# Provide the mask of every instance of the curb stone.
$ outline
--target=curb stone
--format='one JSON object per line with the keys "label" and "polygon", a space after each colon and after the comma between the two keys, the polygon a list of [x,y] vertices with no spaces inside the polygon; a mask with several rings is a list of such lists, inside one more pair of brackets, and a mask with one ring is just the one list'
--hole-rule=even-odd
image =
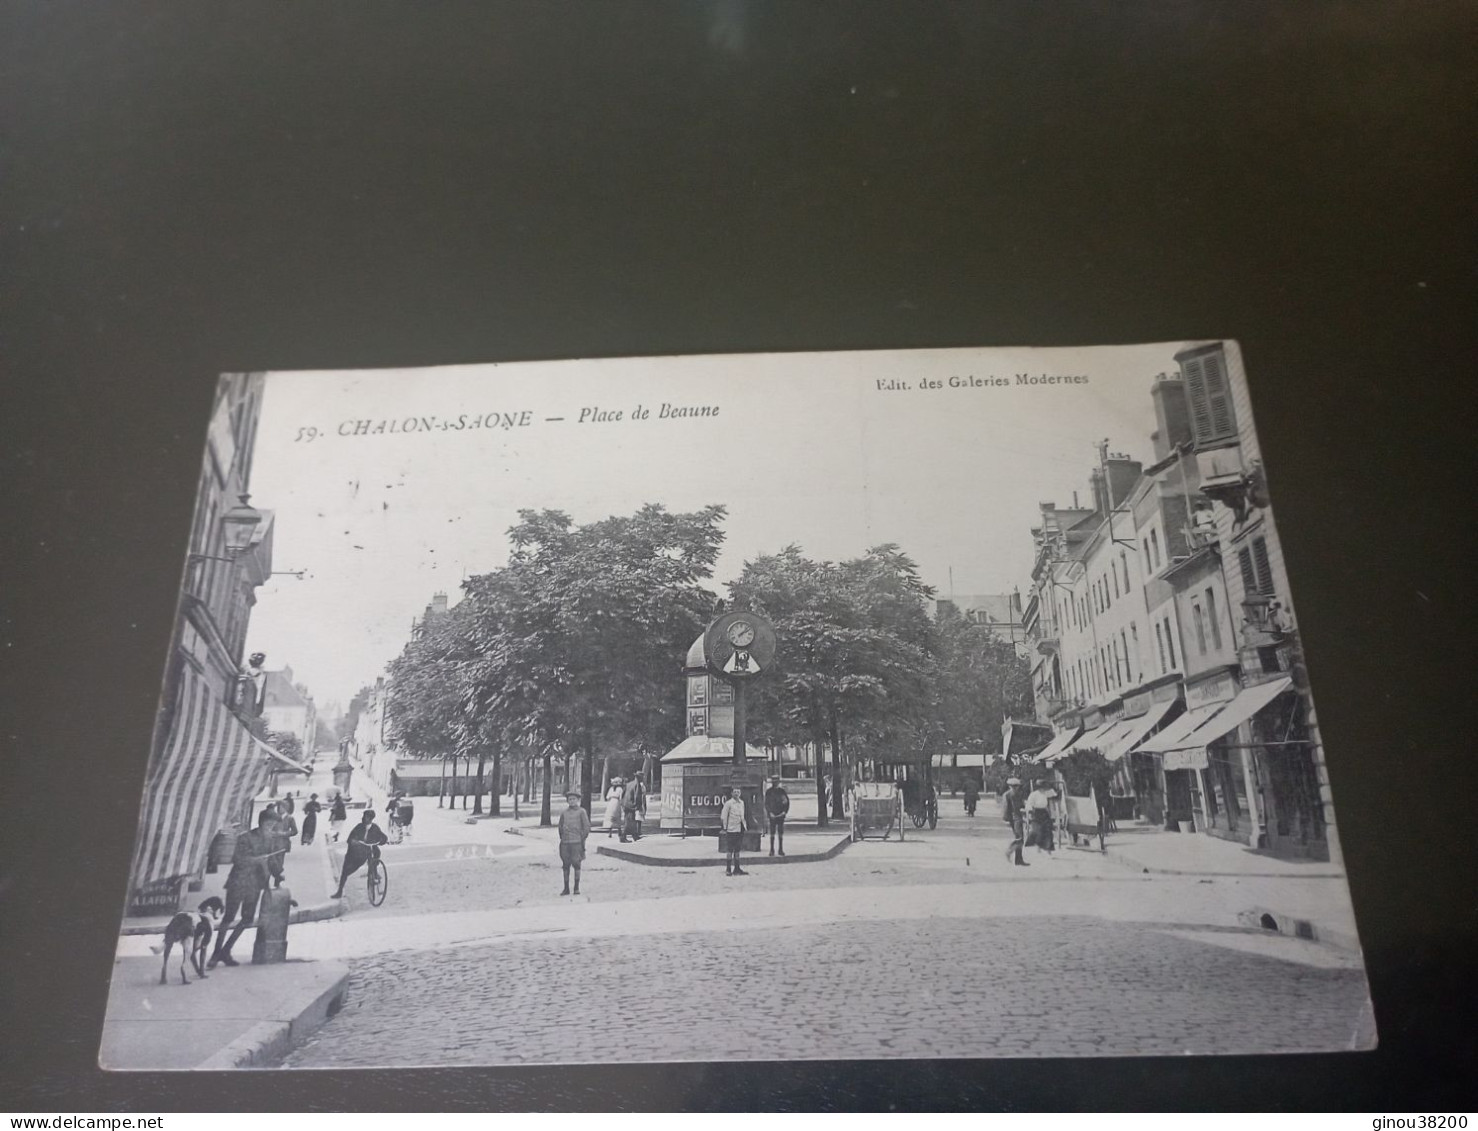
{"label": "curb stone", "polygon": [[264,1067],[279,1060],[320,1027],[341,1008],[350,975],[348,969],[335,963],[329,965],[339,972],[331,983],[321,990],[290,1019],[258,1022],[239,1037],[197,1065],[193,1070],[210,1071]]}
{"label": "curb stone", "polygon": [[[686,868],[716,866],[724,863],[724,857],[718,853],[702,857],[668,858],[654,858],[604,845],[596,846],[595,854],[614,858],[643,865],[659,867],[681,867]],[[773,866],[819,862],[834,858],[853,843],[852,837],[846,836],[824,852],[789,854],[783,858],[760,855],[745,855],[742,860],[744,866]]]}

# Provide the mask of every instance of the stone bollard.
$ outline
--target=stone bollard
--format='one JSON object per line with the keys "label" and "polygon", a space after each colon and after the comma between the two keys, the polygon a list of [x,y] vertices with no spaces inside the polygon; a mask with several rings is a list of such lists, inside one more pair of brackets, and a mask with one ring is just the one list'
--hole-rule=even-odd
{"label": "stone bollard", "polygon": [[257,929],[252,959],[253,964],[285,962],[287,951],[287,933],[291,910],[295,904],[287,887],[270,888],[263,894],[257,921]]}

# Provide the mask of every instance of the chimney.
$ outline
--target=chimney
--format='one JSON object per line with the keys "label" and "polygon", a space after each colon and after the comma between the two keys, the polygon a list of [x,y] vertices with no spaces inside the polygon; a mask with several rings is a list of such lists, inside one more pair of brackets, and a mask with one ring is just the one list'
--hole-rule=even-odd
{"label": "chimney", "polygon": [[1090,474],[1090,490],[1092,497],[1094,511],[1101,515],[1107,515],[1110,508],[1105,487],[1104,471],[1100,468],[1094,468]]}
{"label": "chimney", "polygon": [[1157,376],[1151,391],[1155,406],[1157,430],[1153,437],[1156,461],[1163,459],[1181,444],[1192,440],[1192,430],[1184,381],[1177,376],[1173,377],[1163,373]]}
{"label": "chimney", "polygon": [[1108,498],[1110,507],[1117,507],[1123,505],[1131,495],[1142,473],[1142,464],[1122,454],[1115,453],[1108,456],[1105,462],[1105,466]]}

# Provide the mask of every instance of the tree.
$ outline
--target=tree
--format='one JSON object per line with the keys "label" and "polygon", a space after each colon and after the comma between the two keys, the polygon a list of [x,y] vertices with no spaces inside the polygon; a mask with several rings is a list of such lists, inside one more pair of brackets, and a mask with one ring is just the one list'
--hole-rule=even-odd
{"label": "tree", "polygon": [[579,527],[563,512],[523,510],[509,533],[512,548],[507,566],[463,583],[471,607],[474,660],[467,701],[489,732],[513,737],[541,752],[545,767],[544,790],[549,791],[554,748],[581,756],[582,802],[589,810],[595,753],[610,744],[662,750],[679,741],[684,730],[683,702],[676,677],[681,657],[712,607],[715,597],[700,584],[710,577],[722,538],[723,506],[712,506],[687,514],[671,514],[659,505],[646,505],[630,516],[615,516]]}
{"label": "tree", "polygon": [[825,749],[831,747],[831,817],[842,818],[841,796],[847,737],[851,736],[859,750],[923,752],[924,717],[927,713],[930,628],[925,604],[933,591],[920,580],[916,565],[894,544],[871,548],[864,556],[838,564],[808,560],[797,546],[749,561],[730,589],[734,607],[751,609],[770,618],[777,628],[777,651],[771,679],[757,681],[749,706],[755,736],[771,743],[809,739],[817,751],[818,826],[827,824]]}
{"label": "tree", "polygon": [[280,732],[267,730],[265,735],[265,739],[267,743],[285,757],[295,762],[301,763],[303,759],[303,750],[301,741],[297,735],[289,732]]}

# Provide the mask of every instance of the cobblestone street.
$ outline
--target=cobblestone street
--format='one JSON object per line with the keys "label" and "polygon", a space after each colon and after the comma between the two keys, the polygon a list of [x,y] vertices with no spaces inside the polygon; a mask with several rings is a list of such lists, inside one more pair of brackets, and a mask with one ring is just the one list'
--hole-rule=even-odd
{"label": "cobblestone street", "polygon": [[[1217,946],[1165,930],[1086,919],[936,920],[921,922],[880,921],[847,926],[567,940],[530,939],[437,952],[400,952],[357,962],[345,1009],[284,1062],[289,1068],[665,1060],[1092,1055],[1110,1051],[1168,1055],[1325,1049],[1351,1043],[1361,1024],[1366,989],[1358,969],[1317,968]],[[737,1027],[722,1023],[733,991],[744,994],[746,1021]],[[638,1003],[621,1005],[631,984],[646,987]]]}
{"label": "cobblestone street", "polygon": [[[343,1011],[284,1060],[287,1067],[850,1057],[1221,1053],[1318,1050],[1351,1046],[1370,1023],[1358,957],[1297,940],[1234,927],[1233,910],[1258,899],[1260,882],[1299,891],[1294,881],[1141,875],[1094,851],[1027,852],[1029,869],[1005,861],[1006,829],[986,807],[972,820],[948,800],[939,829],[894,841],[857,843],[830,861],[753,869],[748,877],[729,879],[720,868],[653,867],[589,855],[580,900],[561,898],[554,848],[531,832],[472,845],[407,844],[387,850],[392,892],[382,908],[370,909],[354,883],[347,918],[300,934],[299,954],[350,954],[353,974]],[[737,986],[750,1020],[737,1028],[720,1024],[724,1000]]]}

